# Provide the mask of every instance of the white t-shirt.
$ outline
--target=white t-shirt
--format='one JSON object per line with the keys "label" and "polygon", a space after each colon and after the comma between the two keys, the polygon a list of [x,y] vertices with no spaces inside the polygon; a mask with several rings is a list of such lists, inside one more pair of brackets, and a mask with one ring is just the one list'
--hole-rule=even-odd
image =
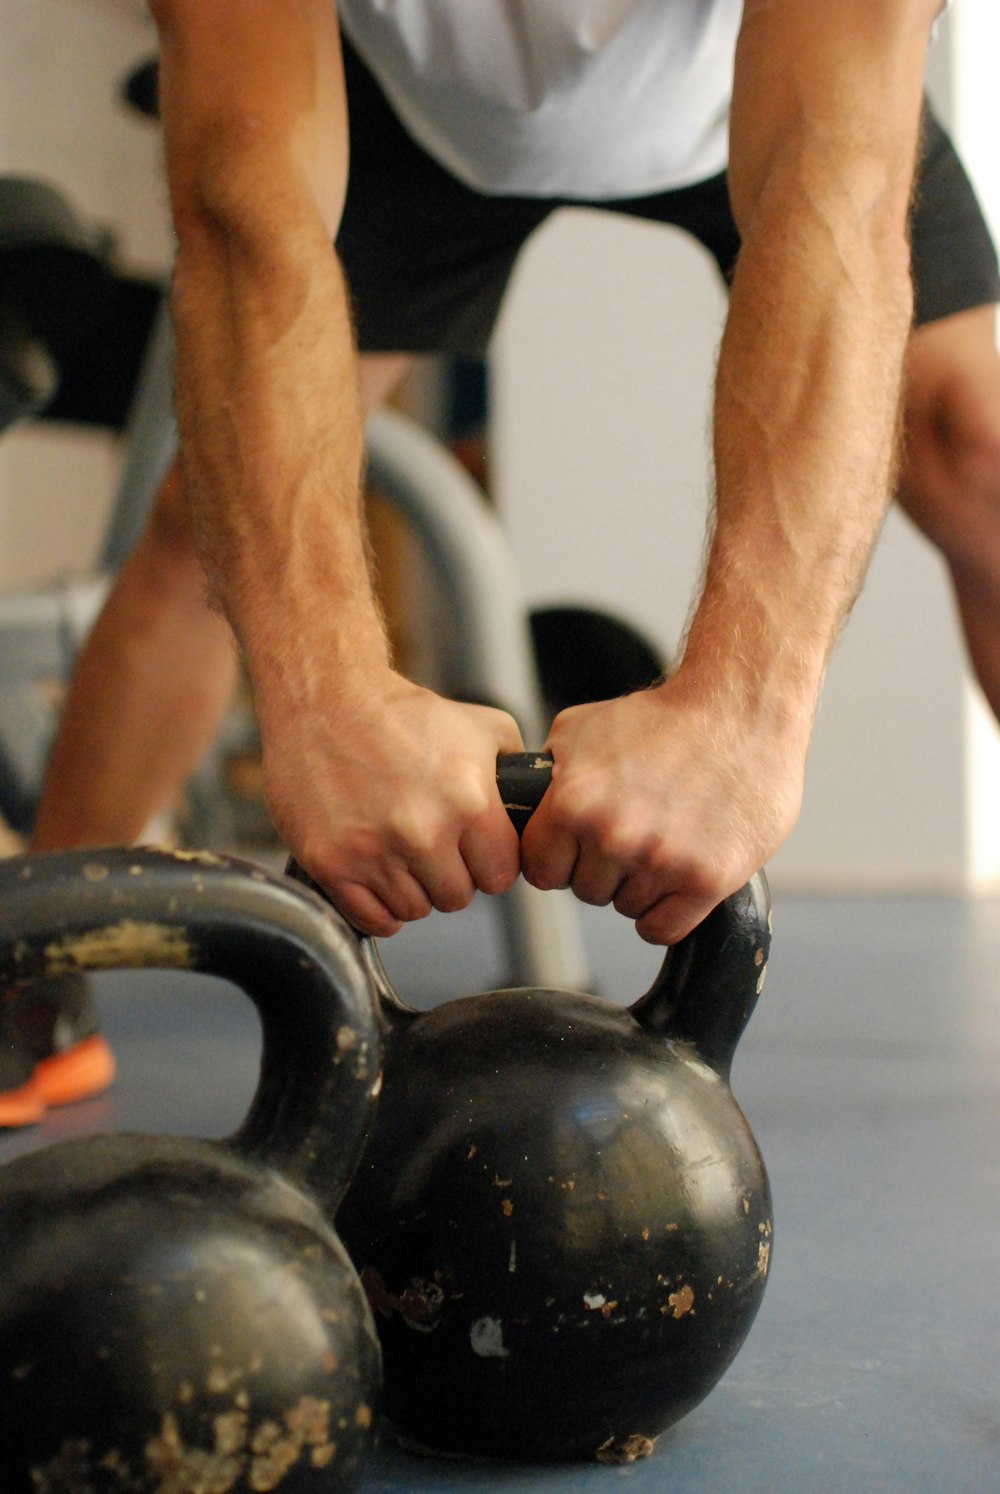
{"label": "white t-shirt", "polygon": [[734,55],[744,0],[337,0],[343,29],[376,77],[405,127],[424,149],[462,181],[485,193],[599,199],[629,198],[703,181],[725,169]]}
{"label": "white t-shirt", "polygon": [[734,52],[743,0],[338,0],[344,31],[376,77],[407,130],[432,156],[465,183],[487,193],[608,199],[634,197],[703,180],[725,169]]}

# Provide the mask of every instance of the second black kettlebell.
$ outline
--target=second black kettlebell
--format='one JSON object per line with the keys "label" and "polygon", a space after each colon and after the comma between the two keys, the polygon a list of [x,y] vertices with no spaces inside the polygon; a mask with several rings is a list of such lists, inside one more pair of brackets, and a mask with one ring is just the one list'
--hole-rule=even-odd
{"label": "second black kettlebell", "polygon": [[287,1494],[354,1490],[373,1438],[379,1391],[379,1354],[371,1316],[346,1252],[309,1193],[321,1179],[325,1198],[343,1191],[359,1153],[380,1081],[379,1043],[370,989],[351,934],[321,901],[286,881],[226,857],[117,850],[18,858],[0,863],[0,984],[71,971],[148,966],[212,972],[240,985],[257,1006],[263,1028],[262,1073],[249,1113],[237,1134],[224,1144],[167,1136],[108,1135],[70,1141],[23,1156],[0,1169],[0,1486],[6,1494],[118,1494],[277,1491]]}

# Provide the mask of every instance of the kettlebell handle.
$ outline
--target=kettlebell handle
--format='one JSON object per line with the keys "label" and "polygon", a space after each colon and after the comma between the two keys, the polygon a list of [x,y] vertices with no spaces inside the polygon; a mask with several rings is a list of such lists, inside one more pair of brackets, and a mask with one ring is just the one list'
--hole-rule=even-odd
{"label": "kettlebell handle", "polygon": [[0,862],[0,987],[31,978],[122,968],[168,968],[203,972],[231,980],[245,991],[260,1015],[263,1037],[260,1077],[247,1117],[227,1143],[256,1162],[276,1167],[296,1183],[320,1190],[327,1199],[346,1189],[365,1138],[380,1077],[380,1049],[373,993],[352,932],[324,899],[236,858],[204,853],[118,848],[15,857]]}
{"label": "kettlebell handle", "polygon": [[[725,899],[687,936],[669,949],[651,989],[629,1008],[636,1019],[665,1039],[693,1047],[722,1077],[728,1079],[735,1049],[753,1011],[764,983],[771,936],[771,901],[764,871],[758,871],[742,888]],[[551,781],[553,760],[551,752],[500,754],[497,761],[497,784],[505,808],[520,836]],[[379,995],[384,1015],[390,1018],[415,1014],[397,994],[383,966],[374,941],[361,938],[361,953],[371,981]],[[292,858],[286,868],[289,876],[319,893],[317,885]]]}
{"label": "kettlebell handle", "polygon": [[553,757],[549,751],[500,754],[497,760],[497,784],[504,807],[520,837],[551,782]]}

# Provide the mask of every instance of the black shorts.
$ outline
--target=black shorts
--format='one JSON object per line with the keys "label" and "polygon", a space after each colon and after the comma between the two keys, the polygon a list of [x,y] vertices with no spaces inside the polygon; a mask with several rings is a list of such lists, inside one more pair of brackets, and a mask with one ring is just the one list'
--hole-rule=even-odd
{"label": "black shorts", "polygon": [[[628,200],[594,201],[487,195],[469,188],[436,163],[405,131],[367,69],[345,41],[345,65],[351,129],[351,168],[347,200],[337,245],[352,292],[360,350],[477,355],[486,349],[515,260],[529,235],[556,209],[567,206],[597,208],[675,226],[694,235],[714,257],[724,278],[731,273],[740,244],[731,213],[725,175],[688,187]],[[1000,299],[997,255],[975,193],[947,135],[928,110],[912,219],[912,253],[918,325]]]}

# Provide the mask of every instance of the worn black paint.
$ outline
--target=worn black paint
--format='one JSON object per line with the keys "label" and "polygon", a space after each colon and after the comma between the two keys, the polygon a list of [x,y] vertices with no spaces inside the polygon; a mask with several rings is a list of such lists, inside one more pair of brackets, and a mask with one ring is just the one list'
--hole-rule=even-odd
{"label": "worn black paint", "polygon": [[364,1296],[340,1242],[305,1189],[321,1179],[336,1192],[345,1186],[370,1115],[379,1075],[379,1047],[370,990],[351,937],[337,918],[309,894],[232,859],[115,850],[18,859],[0,864],[0,983],[64,969],[167,963],[227,976],[243,986],[259,1010],[265,1035],[261,1079],[249,1115],[238,1135],[221,1144],[171,1137],[109,1136],[70,1142],[19,1158],[0,1170],[0,1486],[5,1494],[176,1489],[319,1491],[354,1489],[373,1435],[378,1387],[378,1348]]}

